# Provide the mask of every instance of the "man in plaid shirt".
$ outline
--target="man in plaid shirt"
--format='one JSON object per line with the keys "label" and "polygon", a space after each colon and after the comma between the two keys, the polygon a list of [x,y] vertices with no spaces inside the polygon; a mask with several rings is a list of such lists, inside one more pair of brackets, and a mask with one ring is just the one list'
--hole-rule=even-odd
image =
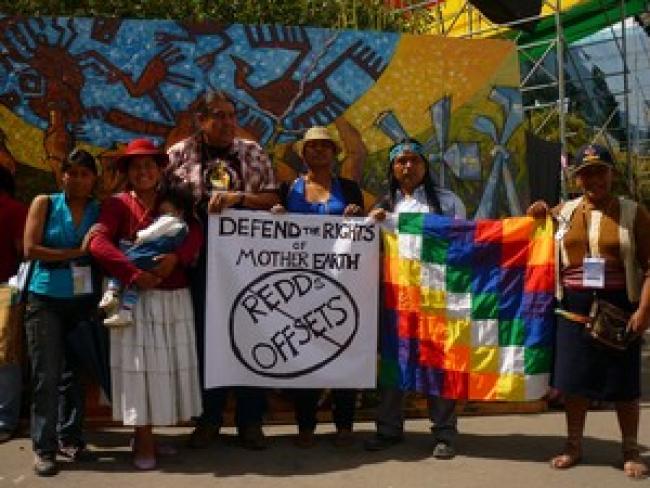
{"label": "man in plaid shirt", "polygon": [[[191,185],[198,203],[210,201],[210,212],[217,212],[225,208],[236,206],[253,209],[268,209],[278,202],[274,172],[269,158],[260,145],[254,141],[242,139],[235,137],[236,119],[234,104],[221,92],[208,92],[197,109],[196,122],[199,130],[196,134],[171,146],[168,151],[170,163],[167,169],[168,174]],[[223,186],[216,188],[212,176],[216,166],[223,166],[229,176],[220,182]]]}
{"label": "man in plaid shirt", "polygon": [[[190,185],[194,194],[197,214],[207,229],[208,212],[214,213],[230,207],[254,209],[269,209],[278,202],[274,172],[269,157],[258,143],[235,137],[236,119],[234,103],[222,92],[209,91],[197,107],[196,119],[197,133],[171,146],[168,151],[170,162],[166,170],[167,177]],[[242,445],[250,449],[266,449],[266,443],[262,429],[262,419],[266,406],[265,390],[259,388],[233,387],[237,399],[236,422]],[[218,435],[229,388],[214,388],[203,391],[203,411],[190,437],[189,446],[195,448],[206,448]],[[201,375],[204,374],[206,267],[207,240],[201,251],[197,265],[191,272],[191,287],[196,329],[196,338]]]}

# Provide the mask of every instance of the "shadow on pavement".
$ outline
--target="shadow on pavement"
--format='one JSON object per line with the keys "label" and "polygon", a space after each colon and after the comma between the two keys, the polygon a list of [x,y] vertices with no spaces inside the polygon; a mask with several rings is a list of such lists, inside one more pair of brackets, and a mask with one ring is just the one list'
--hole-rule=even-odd
{"label": "shadow on pavement", "polygon": [[[363,440],[373,435],[368,431],[356,433],[357,443],[344,449],[333,446],[331,434],[318,435],[316,446],[311,449],[299,449],[293,445],[294,435],[273,435],[269,437],[270,447],[265,451],[247,451],[238,446],[234,435],[224,435],[205,450],[192,450],[185,447],[187,435],[158,435],[159,440],[173,445],[179,449],[177,456],[159,457],[156,470],[160,472],[191,475],[211,473],[221,478],[246,474],[266,476],[311,475],[351,470],[360,466],[395,461],[406,463],[426,462],[445,463],[431,458],[433,439],[428,433],[407,433],[404,442],[382,452],[368,452],[363,449]],[[476,458],[511,461],[547,463],[551,457],[560,451],[564,442],[564,437],[552,435],[481,435],[460,433],[457,443],[458,460]],[[125,432],[96,431],[88,433],[88,439],[98,460],[84,463],[62,463],[61,469],[66,471],[119,472],[136,472],[131,463],[131,455],[128,446],[130,435]],[[614,441],[585,437],[583,464],[590,465],[618,466],[620,459],[620,444]]]}

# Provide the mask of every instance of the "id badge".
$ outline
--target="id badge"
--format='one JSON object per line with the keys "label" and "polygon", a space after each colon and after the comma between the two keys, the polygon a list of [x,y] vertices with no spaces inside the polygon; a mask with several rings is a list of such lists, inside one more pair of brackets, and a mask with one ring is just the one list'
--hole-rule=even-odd
{"label": "id badge", "polygon": [[92,293],[92,275],[90,266],[80,266],[75,264],[71,264],[71,268],[73,283],[73,295],[84,295]]}
{"label": "id badge", "polygon": [[585,257],[583,261],[583,286],[586,288],[604,288],[605,282],[605,258],[589,257]]}

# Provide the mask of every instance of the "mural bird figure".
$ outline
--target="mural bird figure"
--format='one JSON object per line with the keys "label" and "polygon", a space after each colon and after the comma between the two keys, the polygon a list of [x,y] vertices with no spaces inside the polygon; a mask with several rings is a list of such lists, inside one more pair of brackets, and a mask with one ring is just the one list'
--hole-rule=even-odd
{"label": "mural bird figure", "polygon": [[[296,52],[296,56],[278,77],[261,84],[255,85],[250,81],[255,72],[252,66],[241,57],[231,54],[231,58],[235,64],[234,83],[236,88],[244,92],[255,101],[255,106],[249,106],[249,111],[258,111],[261,117],[269,118],[274,130],[277,125],[283,125],[285,129],[300,130],[315,125],[327,125],[343,113],[348,104],[331,89],[328,83],[328,78],[345,63],[353,63],[373,79],[377,80],[385,67],[384,59],[360,40],[353,43],[313,76],[308,70],[300,71],[300,67],[312,49],[312,43],[304,27],[254,26],[245,26],[244,30],[250,47],[254,49],[284,49]],[[300,111],[293,110],[300,106]]]}
{"label": "mural bird figure", "polygon": [[178,47],[169,46],[149,60],[139,77],[134,80],[131,75],[113,66],[107,74],[107,83],[113,83],[122,82],[130,96],[135,98],[148,97],[166,121],[173,122],[174,118],[174,111],[166,97],[161,90],[161,85],[166,83],[183,88],[194,88],[194,81],[193,77],[171,70],[170,66],[177,64],[186,59]]}
{"label": "mural bird figure", "polygon": [[214,67],[217,56],[223,52],[234,43],[226,32],[229,26],[226,24],[221,24],[211,21],[195,22],[197,21],[178,21],[174,23],[183,33],[164,31],[159,31],[155,33],[155,39],[157,44],[167,48],[169,44],[177,42],[184,42],[196,45],[200,38],[209,36],[218,38],[210,41],[212,46],[218,39],[218,47],[202,54],[195,59],[196,64],[205,72],[209,71]]}
{"label": "mural bird figure", "polygon": [[251,65],[243,59],[235,55],[229,55],[235,65],[235,72],[234,83],[236,88],[244,91],[256,100],[259,107],[263,110],[271,113],[277,117],[282,116],[289,105],[296,95],[299,89],[299,82],[291,77],[291,76],[304,57],[305,53],[301,53],[285,71],[283,76],[264,85],[259,87],[255,87],[249,83],[248,78],[253,72]]}

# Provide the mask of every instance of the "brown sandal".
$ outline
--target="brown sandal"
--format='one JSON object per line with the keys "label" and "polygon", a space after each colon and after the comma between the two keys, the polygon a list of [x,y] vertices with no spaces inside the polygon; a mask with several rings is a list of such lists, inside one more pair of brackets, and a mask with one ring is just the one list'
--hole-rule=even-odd
{"label": "brown sandal", "polygon": [[568,396],[565,401],[567,428],[567,438],[564,451],[550,460],[550,464],[552,468],[560,470],[568,469],[578,464],[581,460],[581,447],[584,427],[588,404],[588,400],[582,397],[572,396]]}

